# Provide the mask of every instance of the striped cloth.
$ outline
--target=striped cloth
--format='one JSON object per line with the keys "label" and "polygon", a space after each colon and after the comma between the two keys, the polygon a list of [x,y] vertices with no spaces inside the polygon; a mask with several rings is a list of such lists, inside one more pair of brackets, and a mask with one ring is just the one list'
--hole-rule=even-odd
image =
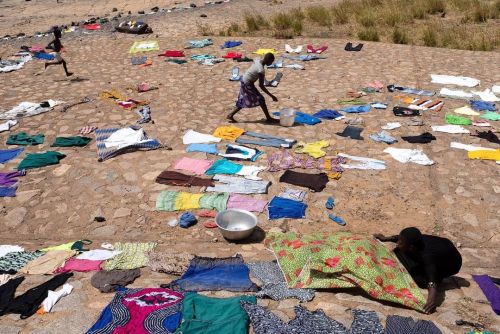
{"label": "striped cloth", "polygon": [[[106,147],[105,140],[111,136],[116,131],[120,130],[120,128],[110,128],[108,129],[98,129],[95,131],[96,135],[96,141],[98,157],[98,161],[102,162],[103,161],[121,154],[138,150],[152,150],[164,147],[160,142],[155,139],[149,138],[144,131],[144,135],[147,141],[118,148],[116,147]],[[130,126],[131,129],[136,130],[142,129],[137,126]]]}

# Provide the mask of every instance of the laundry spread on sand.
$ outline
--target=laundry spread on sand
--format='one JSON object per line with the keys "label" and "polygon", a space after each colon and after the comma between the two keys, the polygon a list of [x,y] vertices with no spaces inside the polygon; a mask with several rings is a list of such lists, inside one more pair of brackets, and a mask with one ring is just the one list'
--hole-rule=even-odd
{"label": "laundry spread on sand", "polygon": [[17,54],[8,58],[9,59],[0,59],[0,72],[5,73],[19,70],[20,69],[28,62],[32,59],[32,55],[30,53],[26,52],[21,52]]}
{"label": "laundry spread on sand", "polygon": [[17,106],[8,111],[0,113],[0,119],[6,120],[11,119],[16,119],[38,115],[52,110],[55,106],[65,103],[62,101],[48,100],[40,103],[22,102]]}
{"label": "laundry spread on sand", "polygon": [[137,126],[130,126],[130,127],[119,129],[120,128],[98,129],[95,131],[96,135],[96,142],[98,158],[98,161],[103,161],[119,155],[125,153],[138,150],[152,150],[164,147],[159,141],[148,136],[144,129]]}

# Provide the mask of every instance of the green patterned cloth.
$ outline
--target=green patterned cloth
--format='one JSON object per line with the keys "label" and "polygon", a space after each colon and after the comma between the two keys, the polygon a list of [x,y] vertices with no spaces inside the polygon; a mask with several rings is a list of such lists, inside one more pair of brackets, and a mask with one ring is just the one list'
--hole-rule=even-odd
{"label": "green patterned cloth", "polygon": [[151,251],[155,248],[156,244],[155,242],[151,242],[147,243],[114,243],[114,250],[121,251],[123,252],[105,262],[103,268],[104,270],[125,269],[133,269],[143,267],[147,265],[148,261],[147,252]]}
{"label": "green patterned cloth", "polygon": [[284,274],[289,288],[310,288],[314,289],[327,288],[360,288],[376,299],[397,303],[423,312],[425,298],[407,271],[400,263],[392,251],[385,245],[370,236],[353,234],[348,232],[339,232],[327,235],[321,234],[298,236],[290,231],[289,233],[269,233],[265,243],[274,253]]}
{"label": "green patterned cloth", "polygon": [[5,271],[13,270],[18,271],[22,268],[29,262],[45,254],[44,252],[38,251],[31,252],[27,251],[23,251],[21,252],[14,252],[8,253],[4,256],[0,258],[0,270]]}

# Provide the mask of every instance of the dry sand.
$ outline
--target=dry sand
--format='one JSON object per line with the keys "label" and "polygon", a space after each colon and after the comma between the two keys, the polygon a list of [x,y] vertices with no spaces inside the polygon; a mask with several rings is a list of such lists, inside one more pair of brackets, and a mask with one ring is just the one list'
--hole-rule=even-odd
{"label": "dry sand", "polygon": [[[153,52],[147,53],[154,65],[144,68],[131,65],[128,50],[134,41],[152,39],[159,40],[161,50],[181,48],[187,40],[197,38],[195,27],[202,9],[147,17],[155,32],[154,36],[135,36],[102,32],[62,37],[69,69],[76,74],[69,81],[61,68],[53,65],[43,73],[43,62],[34,59],[19,71],[1,74],[0,109],[10,109],[22,101],[64,100],[70,103],[88,95],[96,101],[75,107],[64,113],[56,111],[24,119],[10,132],[0,133],[0,140],[4,142],[10,133],[45,133],[45,144],[26,148],[27,153],[49,150],[54,137],[76,135],[81,126],[120,127],[134,124],[138,118],[135,112],[111,105],[96,98],[102,90],[114,88],[126,93],[126,88],[145,81],[159,86],[159,90],[140,94],[130,92],[129,97],[149,100],[154,123],[143,125],[147,132],[173,149],[130,153],[99,163],[94,141],[88,147],[59,149],[68,156],[59,165],[30,171],[21,181],[16,198],[2,198],[0,244],[15,243],[34,248],[85,238],[93,240],[96,247],[102,242],[127,241],[157,241],[162,249],[174,249],[206,256],[228,256],[239,252],[249,261],[272,258],[261,243],[231,244],[221,238],[217,230],[207,230],[200,224],[187,230],[168,227],[167,222],[178,214],[155,211],[155,200],[160,191],[173,188],[154,183],[156,176],[186,154],[180,137],[188,128],[210,134],[217,126],[226,124],[225,114],[233,107],[239,84],[227,81],[234,63],[230,60],[210,68],[189,61],[185,66],[166,63]],[[310,206],[305,220],[267,221],[265,213],[258,216],[263,231],[277,228],[305,233],[316,231],[343,231],[395,234],[405,226],[417,226],[425,232],[447,237],[460,246],[464,261],[459,277],[471,283],[469,287],[459,287],[460,278],[448,281],[445,300],[435,314],[429,316],[369,300],[363,296],[344,293],[321,292],[306,306],[311,309],[320,307],[337,320],[350,324],[349,307],[377,310],[383,320],[389,313],[434,320],[445,333],[465,332],[453,323],[460,318],[455,308],[461,298],[470,297],[476,310],[492,319],[491,331],[500,331],[500,323],[470,275],[479,272],[499,277],[499,219],[500,189],[499,166],[490,161],[469,161],[465,151],[449,148],[451,141],[496,148],[494,144],[472,136],[435,133],[437,140],[425,145],[414,145],[401,141],[393,146],[400,148],[420,148],[437,163],[432,166],[399,163],[383,152],[386,144],[372,142],[367,135],[380,131],[380,126],[390,121],[405,121],[392,116],[392,95],[384,93],[367,96],[365,100],[391,102],[388,111],[372,110],[365,115],[364,142],[335,136],[346,126],[343,122],[325,121],[319,125],[285,128],[261,124],[262,114],[256,109],[242,111],[238,116],[242,128],[308,141],[330,140],[329,154],[337,151],[384,160],[388,168],[384,171],[346,171],[340,180],[330,182],[322,193],[308,193],[306,200]],[[289,106],[310,114],[324,108],[337,108],[336,100],[345,97],[346,92],[374,80],[436,90],[441,87],[430,83],[430,73],[471,76],[480,79],[482,90],[500,82],[500,73],[491,70],[500,60],[500,54],[369,43],[358,53],[343,52],[344,40],[298,39],[291,41],[253,38],[243,40],[244,44],[235,50],[249,56],[259,47],[283,49],[285,44],[328,44],[327,59],[305,63],[306,71],[285,70],[282,83],[271,91],[280,99],[277,103],[267,102],[272,112]],[[100,294],[90,286],[90,274],[77,274],[73,281],[75,292],[60,302],[53,314],[20,320],[15,315],[0,318],[0,333],[81,333],[90,327],[112,296]],[[64,20],[72,20],[68,12],[102,15],[115,6],[123,10],[147,9],[155,5],[156,1],[145,1],[127,8],[115,1],[88,1],[96,6],[80,5],[73,7],[66,1],[57,7]],[[424,127],[402,127],[390,133],[397,137],[430,131],[430,125],[443,124],[444,115],[465,102],[447,99],[443,111],[424,113]],[[261,1],[240,1],[203,9],[211,20],[242,12],[249,6],[264,8]],[[23,18],[34,14],[32,6],[40,6],[40,14],[49,26],[48,14],[42,1],[3,1],[1,6],[9,5],[10,20],[20,22],[16,8],[24,7]],[[23,44],[47,44],[47,38],[2,41],[1,56],[12,54]],[[156,286],[173,278],[144,269],[141,277],[132,286]],[[340,227],[328,219],[323,203],[330,194],[335,197],[337,213],[347,221],[347,227]],[[279,302],[260,300],[285,319],[293,317],[294,299]],[[225,39],[214,37],[214,45],[200,50],[186,50],[187,56],[198,53],[223,54],[219,47]],[[266,173],[262,177],[273,182],[268,199],[286,186],[278,182],[280,173]],[[29,277],[24,287],[44,281],[45,277]],[[2,170],[11,170],[22,159],[18,158],[6,164]],[[23,26],[23,30],[42,29],[32,23]],[[93,222],[94,216],[105,216],[105,223]],[[238,64],[243,71],[249,65]],[[276,70],[267,70],[269,78]],[[232,294],[214,293],[218,297]],[[275,150],[266,148],[267,155]]]}

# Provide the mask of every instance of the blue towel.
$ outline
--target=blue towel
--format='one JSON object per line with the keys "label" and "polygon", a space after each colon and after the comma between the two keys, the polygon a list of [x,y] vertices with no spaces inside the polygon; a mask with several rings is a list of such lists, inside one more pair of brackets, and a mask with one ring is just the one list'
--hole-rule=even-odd
{"label": "blue towel", "polygon": [[357,106],[352,106],[344,108],[340,111],[347,113],[364,113],[369,111],[371,107],[370,105],[359,105]]}
{"label": "blue towel", "polygon": [[0,187],[0,197],[15,197],[16,195],[16,193],[17,187]]}
{"label": "blue towel", "polygon": [[24,148],[14,148],[16,149],[12,149],[0,150],[0,163],[2,163],[2,164],[11,160],[15,158],[19,155],[24,151]]}
{"label": "blue towel", "polygon": [[228,48],[230,48],[238,46],[242,44],[242,42],[240,41],[226,41],[221,47],[221,49]]}
{"label": "blue towel", "polygon": [[327,109],[323,109],[321,110],[313,115],[313,116],[318,118],[325,119],[333,120],[343,116],[342,114],[335,110]]}
{"label": "blue towel", "polygon": [[34,57],[39,59],[46,60],[51,60],[55,59],[55,55],[48,53],[40,52],[36,52],[34,55]]}
{"label": "blue towel", "polygon": [[[308,125],[314,125],[322,122],[321,121],[319,118],[318,118],[311,115],[300,112],[296,112],[295,121],[296,123]],[[277,116],[281,116],[279,112],[274,112],[273,115]]]}
{"label": "blue towel", "polygon": [[191,213],[186,211],[186,212],[183,213],[179,219],[179,226],[182,228],[188,228],[193,225],[197,223],[197,220],[195,216]]}
{"label": "blue towel", "polygon": [[297,201],[275,196],[271,201],[268,206],[268,211],[269,219],[292,218],[304,218],[306,209],[307,209],[308,205],[302,202]]}
{"label": "blue towel", "polygon": [[490,102],[487,102],[479,100],[470,100],[471,108],[477,111],[495,111],[497,110],[495,104]]}
{"label": "blue towel", "polygon": [[205,152],[205,153],[217,155],[218,153],[217,147],[216,144],[198,144],[194,143],[196,144],[190,144],[190,145],[186,147],[186,152]]}

